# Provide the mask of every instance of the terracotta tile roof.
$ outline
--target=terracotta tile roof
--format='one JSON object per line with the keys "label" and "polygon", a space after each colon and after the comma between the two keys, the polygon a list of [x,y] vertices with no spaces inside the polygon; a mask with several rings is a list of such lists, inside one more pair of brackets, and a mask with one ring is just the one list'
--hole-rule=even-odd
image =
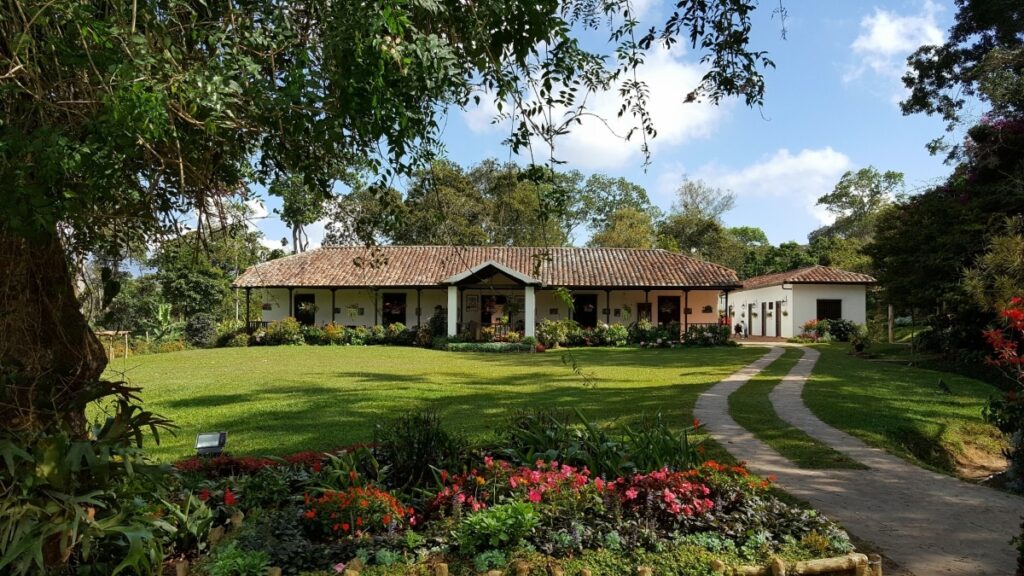
{"label": "terracotta tile roof", "polygon": [[646,250],[611,248],[464,247],[439,246],[386,246],[369,248],[361,247],[326,247],[256,265],[246,270],[233,284],[237,287],[300,287],[437,286],[445,279],[487,261],[492,261],[536,279],[549,286],[587,287],[738,287],[740,283],[735,272],[726,267],[663,250]]}
{"label": "terracotta tile roof", "polygon": [[752,289],[784,284],[808,284],[823,283],[846,284],[871,284],[876,282],[875,278],[868,275],[825,266],[816,265],[784,272],[748,278],[742,282],[743,289]]}

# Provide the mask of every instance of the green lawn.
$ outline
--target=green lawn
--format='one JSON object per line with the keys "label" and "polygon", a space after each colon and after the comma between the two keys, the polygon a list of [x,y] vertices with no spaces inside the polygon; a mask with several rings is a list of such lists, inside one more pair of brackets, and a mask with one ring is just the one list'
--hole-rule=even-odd
{"label": "green lawn", "polygon": [[589,419],[604,421],[660,412],[688,426],[697,394],[765,353],[763,349],[735,348],[663,350],[611,349],[582,349],[571,351],[584,373],[594,374],[594,387],[585,387],[580,376],[563,363],[563,353],[517,354],[454,353],[402,347],[305,347],[301,346],[198,350],[133,357],[111,362],[107,375],[142,387],[146,408],[172,418],[180,428],[176,437],[169,437],[149,453],[166,461],[191,454],[196,432],[227,430],[229,451],[239,454],[281,454],[308,449],[325,449],[370,439],[373,423],[406,410],[436,409],[451,426],[476,435],[495,432],[513,409],[580,407]]}
{"label": "green lawn", "polygon": [[[982,420],[981,413],[989,397],[997,392],[996,388],[983,382],[961,376],[906,366],[891,362],[871,361],[848,355],[848,345],[833,344],[818,347],[822,355],[804,391],[803,398],[808,407],[824,421],[858,437],[869,443],[940,470],[951,471],[1000,453],[1001,441],[998,432]],[[944,393],[939,386],[940,378],[952,393]]]}
{"label": "green lawn", "polygon": [[796,364],[804,352],[789,347],[783,355],[757,376],[752,379],[729,397],[729,411],[736,422],[801,468],[824,469],[846,468],[861,469],[865,467],[787,423],[778,417],[771,404],[769,393]]}

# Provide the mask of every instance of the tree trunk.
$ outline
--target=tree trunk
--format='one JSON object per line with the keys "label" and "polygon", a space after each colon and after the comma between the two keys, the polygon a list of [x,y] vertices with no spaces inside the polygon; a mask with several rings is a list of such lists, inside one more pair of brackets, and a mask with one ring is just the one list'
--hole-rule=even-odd
{"label": "tree trunk", "polygon": [[45,430],[62,423],[74,436],[84,436],[87,430],[84,409],[88,399],[102,386],[99,379],[108,362],[103,347],[86,322],[75,294],[70,266],[56,230],[47,235],[29,239],[0,228],[0,323],[0,425],[5,432]]}

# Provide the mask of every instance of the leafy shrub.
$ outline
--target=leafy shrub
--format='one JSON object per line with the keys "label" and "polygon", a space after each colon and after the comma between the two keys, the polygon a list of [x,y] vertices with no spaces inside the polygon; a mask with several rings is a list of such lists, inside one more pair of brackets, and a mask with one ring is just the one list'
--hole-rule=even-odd
{"label": "leafy shrub", "polygon": [[458,526],[455,537],[461,549],[466,552],[481,551],[491,549],[510,549],[515,547],[526,538],[538,523],[538,516],[532,505],[523,501],[495,506],[466,517]]}
{"label": "leafy shrub", "polygon": [[730,343],[730,328],[726,325],[698,325],[688,325],[684,338],[684,344],[689,345],[712,346],[726,345]]}
{"label": "leafy shrub", "polygon": [[850,336],[849,341],[854,352],[859,354],[865,352],[870,348],[872,341],[869,331],[866,325],[861,325],[856,327],[855,331]]}
{"label": "leafy shrub", "polygon": [[387,329],[382,325],[373,325],[369,330],[369,335],[366,340],[366,344],[383,344],[387,342]]}
{"label": "leafy shrub", "polygon": [[281,320],[272,322],[267,326],[265,340],[268,345],[292,345],[305,343],[301,324],[294,317],[287,317]]}
{"label": "leafy shrub", "polygon": [[335,345],[340,345],[348,343],[349,334],[345,327],[334,322],[330,322],[322,329],[322,341],[324,344]]}
{"label": "leafy shrub", "polygon": [[431,341],[430,348],[437,350],[447,350],[449,345],[449,338],[445,336],[434,336]]}
{"label": "leafy shrub", "polygon": [[492,326],[485,326],[480,329],[480,340],[485,343],[493,342],[495,339],[496,329]]}
{"label": "leafy shrub", "polygon": [[355,486],[341,491],[325,491],[321,496],[314,498],[307,496],[303,514],[305,530],[314,538],[325,541],[335,540],[355,535],[364,536],[393,532],[401,528],[405,524],[406,510],[394,496],[387,492],[375,487]]}
{"label": "leafy shrub", "polygon": [[834,340],[841,342],[848,342],[857,330],[857,324],[850,320],[842,319],[828,321],[827,330]]}
{"label": "leafy shrub", "polygon": [[207,575],[212,576],[264,576],[269,566],[270,556],[264,551],[246,551],[239,548],[234,541],[216,552],[211,563],[207,567]]}
{"label": "leafy shrub", "polygon": [[328,565],[331,557],[331,549],[311,542],[307,539],[300,523],[301,514],[298,510],[290,508],[286,510],[272,510],[262,511],[252,520],[247,519],[235,541],[239,549],[250,552],[263,551],[269,555],[269,564],[281,568],[284,574],[296,574],[306,571],[313,571]]}
{"label": "leafy shrub", "polygon": [[356,346],[362,346],[371,343],[371,334],[370,330],[363,326],[356,326],[351,332],[349,339],[350,344]]}
{"label": "leafy shrub", "polygon": [[396,489],[404,489],[424,486],[433,480],[431,466],[443,469],[459,469],[466,458],[467,444],[465,439],[444,429],[436,413],[424,412],[406,414],[376,425],[374,429],[373,440],[376,455],[381,465],[387,467],[386,483]]}
{"label": "leafy shrub", "polygon": [[447,351],[458,352],[529,352],[533,350],[533,347],[523,343],[501,342],[465,342],[461,343],[447,343]]}
{"label": "leafy shrub", "polygon": [[537,341],[535,337],[533,336],[526,336],[522,339],[521,343],[527,346],[531,346],[532,347],[536,345]]}
{"label": "leafy shrub", "polygon": [[217,336],[217,323],[213,315],[206,313],[197,313],[187,319],[184,330],[184,338],[189,345],[199,348],[206,348],[214,346]]}
{"label": "leafy shrub", "polygon": [[615,323],[607,326],[607,331],[605,335],[605,338],[607,345],[618,347],[622,347],[627,345],[629,338],[629,333],[628,328],[619,323]]}
{"label": "leafy shrub", "polygon": [[324,337],[323,331],[321,328],[314,326],[302,326],[301,330],[302,334],[303,342],[308,345],[319,345],[328,343]]}
{"label": "leafy shrub", "polygon": [[514,331],[510,331],[506,338],[507,342],[512,343],[521,343],[523,338],[522,332]]}
{"label": "leafy shrub", "polygon": [[250,338],[248,334],[242,332],[234,335],[230,338],[225,345],[227,347],[245,347],[249,346]]}
{"label": "leafy shrub", "polygon": [[620,475],[631,469],[626,446],[603,429],[586,419],[577,409],[572,417],[567,413],[541,410],[533,413],[521,413],[507,431],[505,455],[523,464],[533,463],[538,460],[556,461],[579,467],[585,466],[594,473],[611,477]]}
{"label": "leafy shrub", "polygon": [[[78,439],[59,429],[45,433],[9,432],[1,438],[0,486],[7,487],[0,495],[0,556],[3,562],[3,573],[15,576],[55,573],[67,563],[93,567],[95,574],[109,574],[118,569],[138,573],[150,573],[158,570],[163,558],[164,529],[145,501],[165,492],[166,477],[163,470],[146,462],[138,445],[145,429],[167,427],[167,421],[128,402],[124,392],[118,392],[110,420],[93,430],[92,439]],[[130,546],[124,534],[132,534]]]}
{"label": "leafy shrub", "polygon": [[432,343],[434,338],[430,328],[421,326],[416,330],[414,342],[416,346],[425,347],[432,347]]}
{"label": "leafy shrub", "polygon": [[578,328],[578,324],[571,320],[555,320],[545,319],[537,326],[536,333],[536,339],[547,347],[555,347],[566,344],[568,341],[570,328],[574,326]]}
{"label": "leafy shrub", "polygon": [[201,499],[197,497],[190,492],[186,492],[181,503],[161,499],[163,515],[162,519],[170,529],[169,535],[166,539],[167,552],[174,557],[183,558],[192,558],[206,550],[208,542],[208,536],[214,522],[214,515]]}
{"label": "leafy shrub", "polygon": [[[672,470],[686,470],[694,468],[700,464],[701,460],[699,453],[701,443],[692,441],[687,428],[675,433],[659,414],[652,418],[643,415],[636,426],[623,426],[624,440],[627,446],[632,464],[637,471],[656,470],[666,468]],[[695,421],[694,432],[700,428]]]}
{"label": "leafy shrub", "polygon": [[399,322],[388,325],[385,330],[385,340],[387,343],[399,345],[410,343],[409,334],[405,325]]}
{"label": "leafy shrub", "polygon": [[657,341],[657,327],[649,320],[645,318],[641,318],[631,327],[629,341],[635,344]]}

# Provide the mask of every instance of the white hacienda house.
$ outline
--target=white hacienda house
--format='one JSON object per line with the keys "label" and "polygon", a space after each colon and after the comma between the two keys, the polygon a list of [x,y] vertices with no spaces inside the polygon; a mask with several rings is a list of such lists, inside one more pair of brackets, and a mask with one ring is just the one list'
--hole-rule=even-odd
{"label": "white hacienda house", "polygon": [[756,336],[788,338],[799,334],[804,323],[817,319],[847,319],[859,324],[866,323],[866,286],[876,281],[870,276],[824,266],[812,266],[786,272],[755,277],[743,281],[742,289],[733,293],[732,303],[727,305],[734,326],[742,321],[750,335]]}
{"label": "white hacienda house", "polygon": [[[327,247],[263,263],[247,269],[233,284],[246,292],[246,319],[251,328],[290,316],[310,326],[333,322],[351,326],[402,323],[408,326],[425,325],[434,314],[444,315],[449,336],[490,326],[519,330],[530,337],[537,323],[545,319],[572,318],[584,326],[593,326],[600,322],[628,324],[643,317],[661,325],[677,322],[684,331],[689,325],[718,323],[720,295],[728,304],[728,293],[741,287],[734,270],[668,251],[607,248],[568,248],[413,246],[388,246],[380,247]],[[261,311],[251,310],[249,304],[254,289],[260,293]],[[556,294],[557,288],[571,291],[572,307]]]}

